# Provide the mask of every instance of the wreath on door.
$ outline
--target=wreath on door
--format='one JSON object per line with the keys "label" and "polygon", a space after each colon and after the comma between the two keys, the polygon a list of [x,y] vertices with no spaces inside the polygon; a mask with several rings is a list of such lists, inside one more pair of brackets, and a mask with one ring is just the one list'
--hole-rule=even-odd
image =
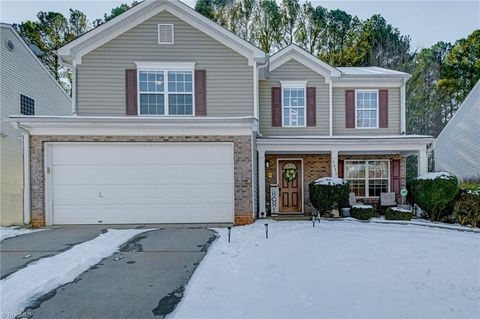
{"label": "wreath on door", "polygon": [[291,182],[297,179],[298,173],[297,169],[295,165],[291,163],[284,165],[284,170],[283,177],[285,181],[290,182]]}

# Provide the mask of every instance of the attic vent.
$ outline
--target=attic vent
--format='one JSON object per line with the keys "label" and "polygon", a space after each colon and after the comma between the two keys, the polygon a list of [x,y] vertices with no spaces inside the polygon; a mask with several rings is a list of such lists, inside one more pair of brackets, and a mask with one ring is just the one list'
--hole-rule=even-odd
{"label": "attic vent", "polygon": [[158,43],[161,44],[173,44],[174,42],[174,25],[172,24],[158,24]]}

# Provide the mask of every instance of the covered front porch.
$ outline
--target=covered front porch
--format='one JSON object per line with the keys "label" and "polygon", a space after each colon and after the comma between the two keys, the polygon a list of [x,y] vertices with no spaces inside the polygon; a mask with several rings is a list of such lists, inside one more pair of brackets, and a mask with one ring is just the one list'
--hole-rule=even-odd
{"label": "covered front porch", "polygon": [[399,136],[395,137],[289,137],[261,138],[257,139],[259,190],[259,217],[270,215],[310,215],[313,208],[310,204],[309,199],[308,185],[319,178],[329,176],[344,178],[349,181],[351,189],[361,201],[371,203],[378,202],[381,192],[394,192],[400,202],[400,190],[406,186],[406,156],[417,155],[418,165],[418,174],[425,174],[428,170],[428,163],[427,146],[432,142],[432,138],[427,136]]}

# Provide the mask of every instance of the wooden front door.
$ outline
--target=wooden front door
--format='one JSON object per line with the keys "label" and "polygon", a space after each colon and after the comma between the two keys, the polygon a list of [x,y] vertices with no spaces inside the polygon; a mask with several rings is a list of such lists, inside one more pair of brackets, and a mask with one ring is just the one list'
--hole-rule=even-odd
{"label": "wooden front door", "polygon": [[280,191],[280,199],[279,212],[284,213],[302,213],[302,162],[299,160],[279,160],[278,171],[278,176]]}

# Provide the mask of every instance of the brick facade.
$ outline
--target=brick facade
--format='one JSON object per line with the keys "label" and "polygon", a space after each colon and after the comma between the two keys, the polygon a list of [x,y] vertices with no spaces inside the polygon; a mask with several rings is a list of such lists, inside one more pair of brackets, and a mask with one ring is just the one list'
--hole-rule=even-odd
{"label": "brick facade", "polygon": [[303,176],[304,174],[303,185],[304,215],[310,215],[313,208],[309,202],[309,198],[308,185],[313,181],[321,177],[330,176],[331,172],[330,155],[326,154],[289,154],[285,155],[277,154],[274,155],[266,154],[264,159],[269,162],[269,169],[266,168],[266,183],[265,185],[267,212],[270,212],[270,184],[277,184],[277,176],[278,172],[277,165],[277,159],[282,158],[299,158],[303,159]]}
{"label": "brick facade", "polygon": [[45,225],[45,196],[44,147],[46,142],[168,142],[233,142],[234,146],[234,182],[235,204],[235,224],[248,224],[253,222],[252,173],[252,140],[251,136],[31,136],[30,141],[31,199],[31,222],[33,226],[38,227]]}

